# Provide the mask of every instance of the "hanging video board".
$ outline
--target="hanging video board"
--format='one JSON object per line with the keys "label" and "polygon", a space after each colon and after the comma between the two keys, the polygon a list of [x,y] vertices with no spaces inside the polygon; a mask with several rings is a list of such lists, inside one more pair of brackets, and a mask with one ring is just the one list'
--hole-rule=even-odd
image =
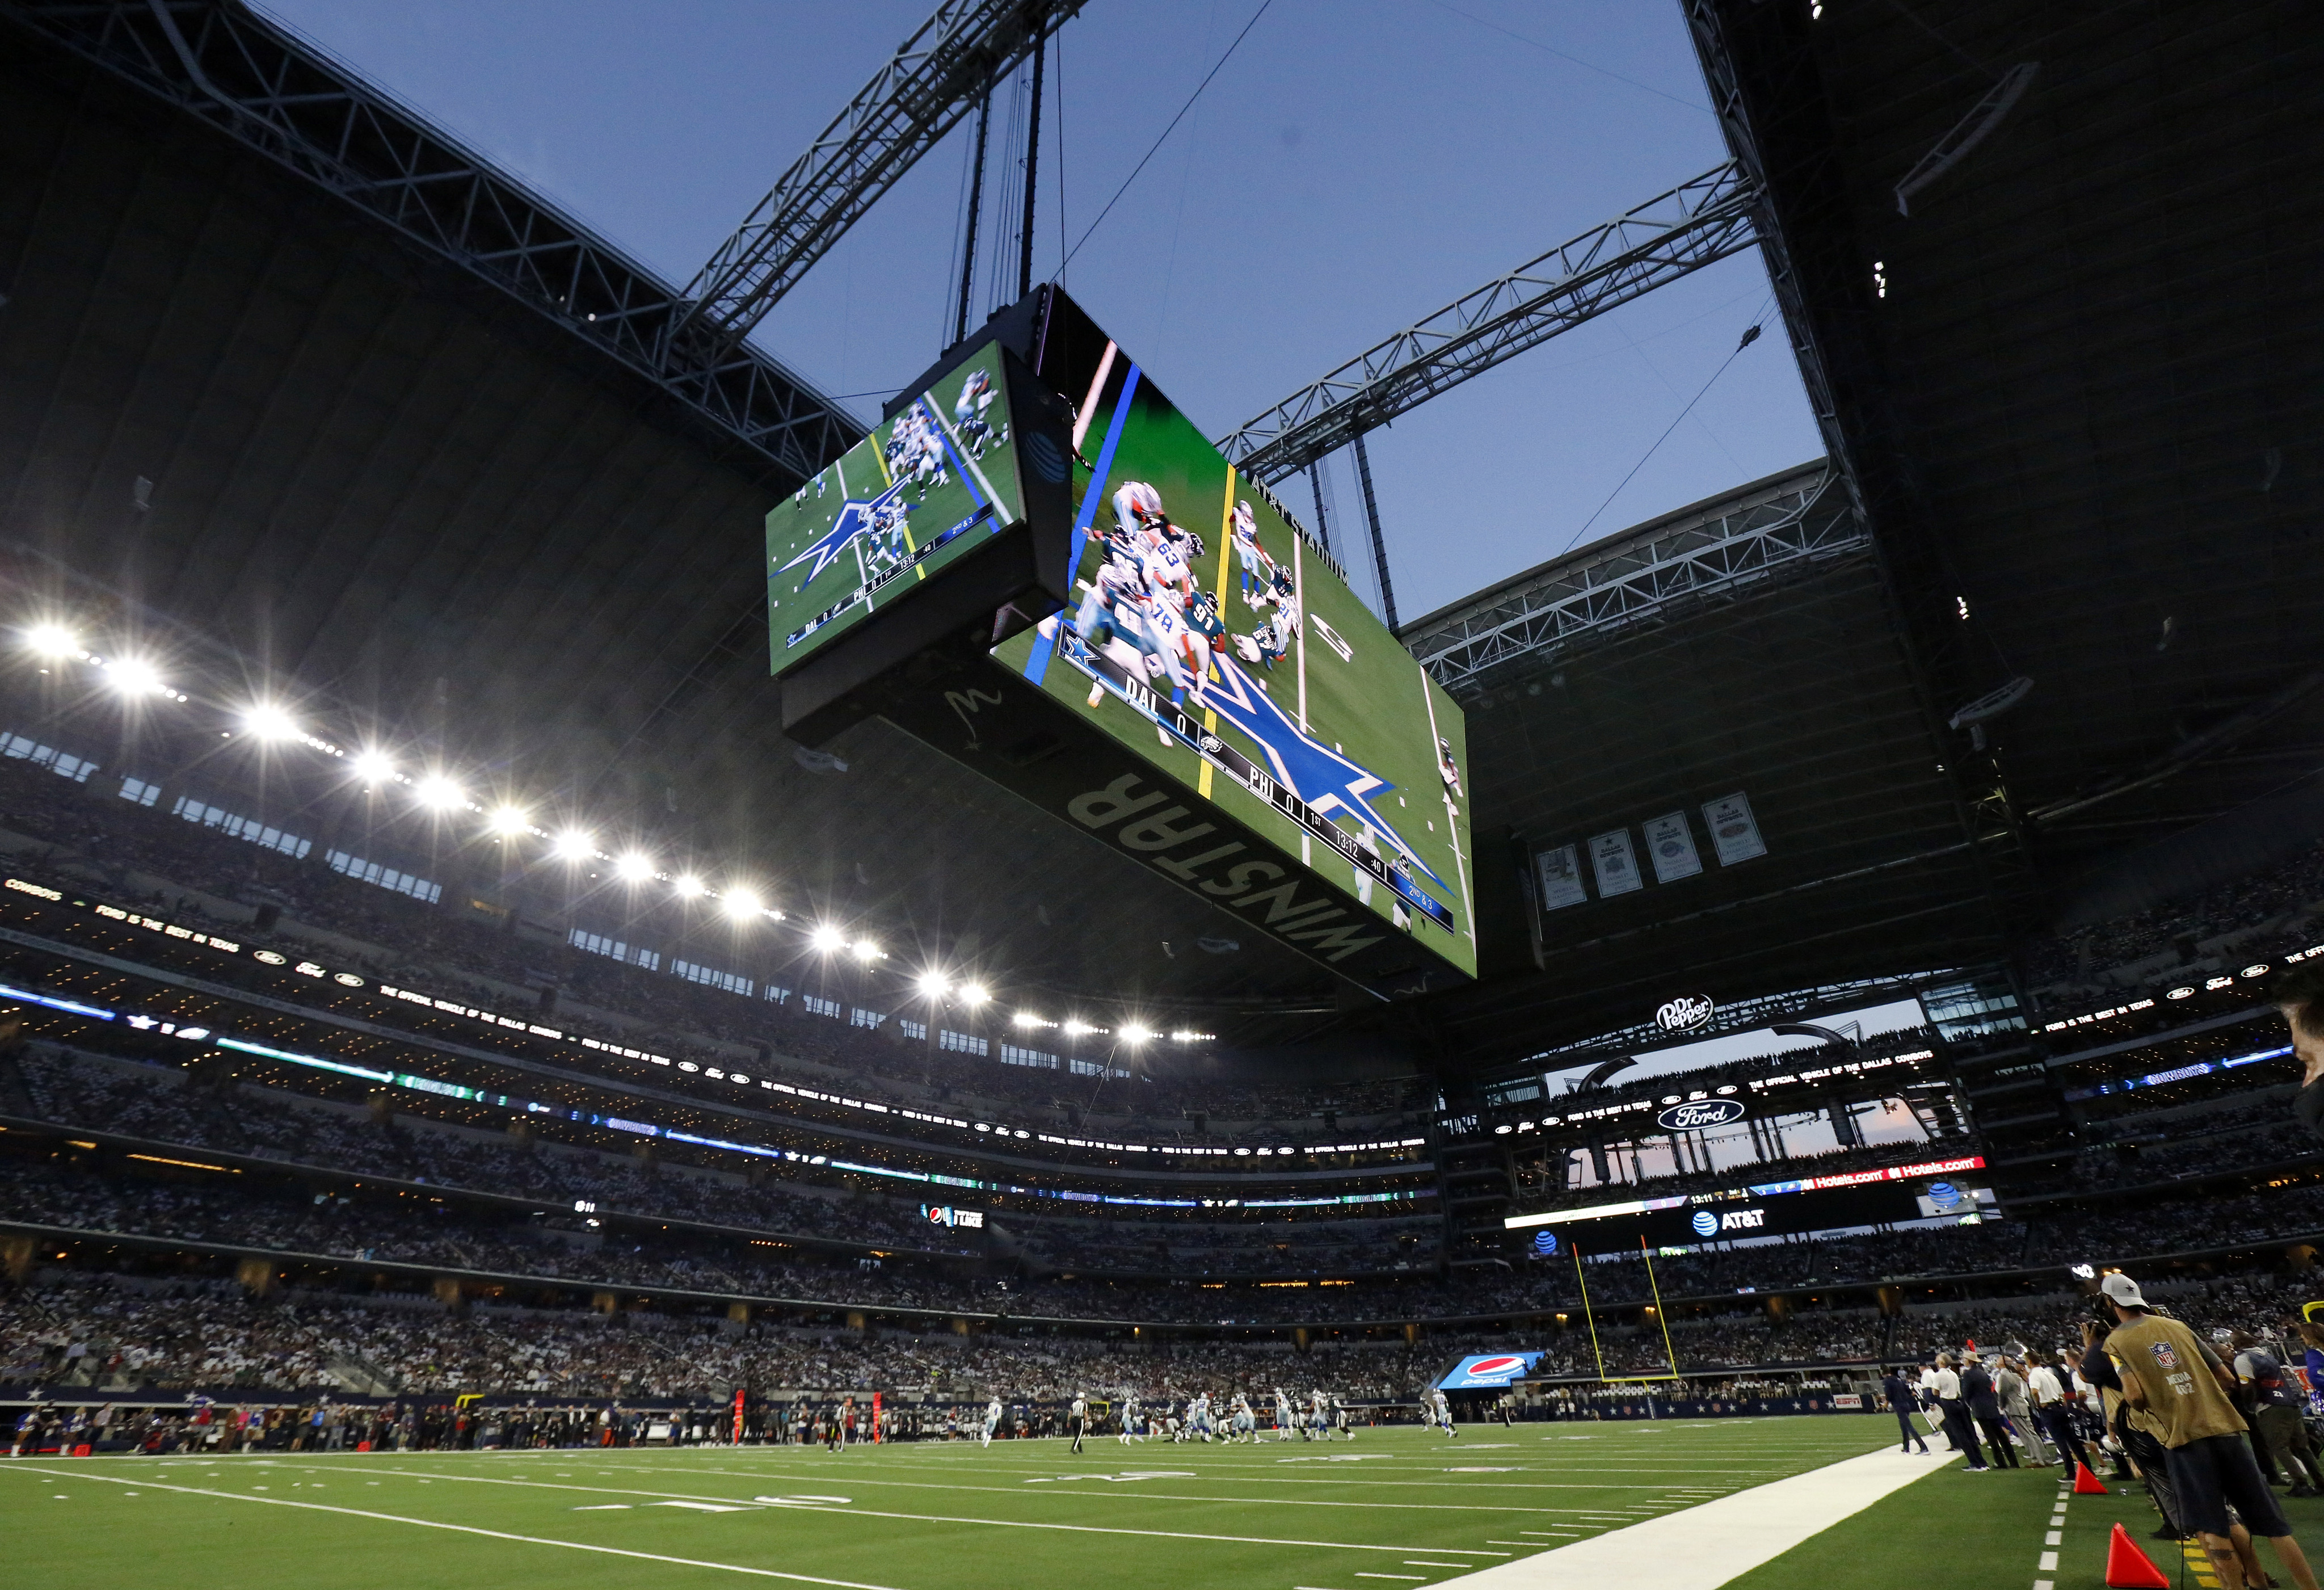
{"label": "hanging video board", "polygon": [[[1068,607],[997,649],[1001,662],[1220,812],[1246,826],[1471,976],[1475,970],[1463,714],[1352,591],[1333,559],[1298,530],[1268,493],[1233,469],[1133,359],[1109,340],[1087,372],[1043,367],[1076,404],[1076,495]],[[1290,875],[1284,864],[1231,852],[1221,877],[1271,885]],[[1361,926],[1339,920],[1314,930],[1319,947],[1363,936]]]}
{"label": "hanging video board", "polygon": [[767,516],[766,538],[772,672],[784,675],[892,602],[904,599],[1024,517],[1000,347],[988,344],[903,408]]}
{"label": "hanging video board", "polygon": [[1222,913],[1387,997],[1409,996],[1476,975],[1463,715],[1350,589],[1336,564],[1264,489],[1231,468],[1142,368],[1062,293],[1047,287],[990,321],[978,342],[949,354],[863,442],[767,520],[770,643],[787,734],[815,745],[875,714],[1189,891]]}

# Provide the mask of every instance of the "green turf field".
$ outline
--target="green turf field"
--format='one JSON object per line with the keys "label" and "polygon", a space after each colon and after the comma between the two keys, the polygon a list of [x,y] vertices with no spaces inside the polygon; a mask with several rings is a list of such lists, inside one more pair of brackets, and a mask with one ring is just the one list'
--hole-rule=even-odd
{"label": "green turf field", "polygon": [[19,1583],[159,1588],[219,1581],[257,1589],[324,1583],[343,1590],[544,1584],[635,1586],[700,1583],[706,1572],[903,1590],[1011,1590],[1091,1582],[1116,1590],[1208,1586],[1379,1590],[1435,1583],[1877,1448],[1891,1432],[1873,1419],[1803,1418],[1663,1424],[1469,1426],[1456,1441],[1416,1429],[1366,1432],[1352,1443],[1204,1447],[1093,1439],[1077,1458],[1062,1440],[908,1444],[836,1454],[802,1447],[6,1461],[0,1464],[0,1511]]}

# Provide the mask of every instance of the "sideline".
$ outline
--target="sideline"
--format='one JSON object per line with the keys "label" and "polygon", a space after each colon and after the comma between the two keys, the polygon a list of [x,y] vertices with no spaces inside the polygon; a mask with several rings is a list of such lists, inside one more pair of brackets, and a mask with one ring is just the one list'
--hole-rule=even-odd
{"label": "sideline", "polygon": [[1630,1590],[1715,1590],[1923,1476],[1946,1466],[1958,1454],[1911,1457],[1885,1448],[1513,1561],[1441,1582],[1488,1590],[1559,1590],[1576,1583],[1619,1583]]}

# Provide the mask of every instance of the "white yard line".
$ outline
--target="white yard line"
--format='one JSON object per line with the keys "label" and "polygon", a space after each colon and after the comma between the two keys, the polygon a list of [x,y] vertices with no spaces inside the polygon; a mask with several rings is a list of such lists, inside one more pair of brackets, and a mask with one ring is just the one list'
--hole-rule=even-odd
{"label": "white yard line", "polygon": [[[1114,1496],[1125,1501],[1176,1500],[1211,1505],[1266,1505],[1432,1511],[1479,1511],[1527,1514],[1577,1513],[1582,1510],[1480,1503],[1329,1501],[1312,1499],[1198,1495],[1158,1492],[1141,1485],[1122,1491],[1090,1490],[1038,1493],[1013,1486],[991,1486],[878,1478],[859,1472],[839,1476],[854,1488],[879,1486],[1036,1498],[1046,1495],[1073,1497]],[[549,1481],[446,1473],[420,1479],[458,1483],[657,1497],[682,1497],[715,1502],[738,1502],[743,1499],[614,1485],[562,1484]],[[700,1477],[765,1484],[769,1475],[747,1476],[729,1469],[708,1470]],[[386,1469],[378,1471],[396,1477],[415,1478],[410,1470]],[[632,1470],[651,1473],[667,1472],[632,1464]]]}
{"label": "white yard line", "polygon": [[[586,1543],[539,1537],[340,1506],[166,1484],[148,1479],[116,1479],[90,1473],[83,1463],[66,1472],[91,1482],[140,1485],[147,1489],[342,1515],[520,1543],[836,1587],[840,1590],[892,1590],[890,1586]],[[12,1467],[0,1472],[24,1472]]]}
{"label": "white yard line", "polygon": [[1545,1590],[1592,1582],[1622,1584],[1628,1590],[1714,1590],[1950,1462],[1950,1458],[1910,1457],[1884,1449],[1638,1522],[1443,1583],[1476,1586],[1480,1590]]}
{"label": "white yard line", "polygon": [[[1411,1549],[1439,1549],[1445,1554],[1480,1558],[1506,1557],[1508,1553],[1450,1548],[1432,1548],[1241,1536],[1199,1532],[940,1515],[927,1515],[787,1501],[780,1504],[787,1511],[824,1512],[847,1517],[1047,1530],[1366,1551],[1396,1552]],[[637,1495],[670,1499],[674,1493],[613,1486],[568,1485],[509,1477],[440,1474],[430,1477],[448,1482],[503,1486],[523,1489]],[[748,1508],[757,1502],[755,1498],[716,1497],[708,1500]],[[391,1469],[379,1471],[398,1477],[413,1477],[409,1470]],[[878,1483],[861,1476],[849,1476],[851,1484]],[[1218,1504],[1222,1498],[1204,1497],[1191,1499]],[[1012,1491],[1009,1494],[1035,1494]]]}

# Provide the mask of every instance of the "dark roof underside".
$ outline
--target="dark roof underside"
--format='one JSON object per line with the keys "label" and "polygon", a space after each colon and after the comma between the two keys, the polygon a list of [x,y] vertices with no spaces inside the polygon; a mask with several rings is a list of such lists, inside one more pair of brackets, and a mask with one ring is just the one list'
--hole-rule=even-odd
{"label": "dark roof underside", "polygon": [[[351,205],[167,105],[0,20],[0,530],[23,568],[62,567],[54,594],[85,614],[109,591],[189,667],[235,654],[341,707],[328,730],[349,738],[369,724],[409,753],[495,772],[553,818],[561,806],[738,865],[796,913],[831,911],[881,932],[900,966],[957,957],[1007,984],[1331,1005],[1332,978],[891,730],[872,724],[842,739],[847,774],[810,772],[779,733],[765,662],[760,522],[790,486],[594,347],[404,240]],[[186,765],[205,745],[155,728],[128,762]],[[1231,957],[1191,950],[1206,933],[1246,939]],[[150,480],[150,510],[133,505],[139,477]]]}
{"label": "dark roof underside", "polygon": [[[1809,306],[1875,529],[1898,576],[1900,607],[1950,710],[2020,675],[2034,685],[2024,705],[1993,726],[1990,764],[1950,735],[1950,753],[2007,790],[2034,862],[2015,919],[2036,927],[2072,882],[2144,842],[2313,775],[2324,744],[2324,691],[2301,692],[2324,656],[2324,212],[2311,200],[2324,134],[2315,99],[2324,48],[2313,7],[2296,3],[2027,6],[1990,0],[1946,7],[1765,5],[1711,0]],[[2025,93],[1961,158],[1898,205],[1896,187],[2020,63],[2036,66]]]}

